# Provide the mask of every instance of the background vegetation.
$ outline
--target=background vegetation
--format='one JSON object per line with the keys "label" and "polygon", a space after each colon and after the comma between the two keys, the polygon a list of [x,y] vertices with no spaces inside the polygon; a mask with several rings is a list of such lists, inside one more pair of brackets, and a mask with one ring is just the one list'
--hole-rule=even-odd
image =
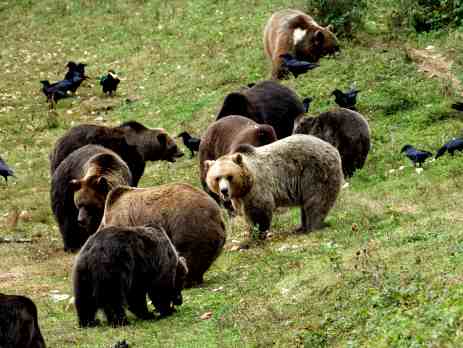
{"label": "background vegetation", "polygon": [[[74,309],[65,295],[71,295],[70,272],[74,256],[63,253],[60,236],[50,210],[48,154],[57,138],[71,126],[87,121],[111,125],[133,118],[151,127],[165,127],[173,136],[184,130],[200,135],[213,119],[225,94],[251,82],[267,78],[271,69],[263,54],[262,29],[272,12],[287,7],[316,11],[314,1],[251,0],[244,3],[225,0],[133,0],[129,1],[91,0],[4,1],[0,2],[1,65],[0,96],[0,154],[16,171],[17,178],[0,185],[0,237],[5,238],[30,238],[32,243],[0,243],[0,292],[29,295],[38,305],[40,325],[48,347],[108,347],[119,339],[125,339],[134,347],[453,347],[463,346],[463,213],[461,209],[463,170],[461,154],[427,163],[420,175],[398,151],[406,142],[433,151],[454,136],[462,136],[463,115],[450,109],[450,103],[461,98],[463,35],[459,25],[461,4],[456,0],[446,13],[448,1],[434,1],[432,18],[449,17],[433,30],[416,33],[404,0],[362,0],[361,26],[352,25],[352,39],[342,39],[342,54],[335,59],[323,59],[320,67],[307,74],[284,82],[301,96],[315,96],[310,112],[314,114],[334,106],[331,90],[355,84],[361,91],[357,108],[370,122],[373,144],[366,166],[351,179],[328,218],[329,228],[299,237],[288,233],[299,220],[298,208],[275,216],[271,239],[244,252],[233,251],[234,241],[246,239],[246,227],[240,218],[228,221],[228,247],[207,274],[204,287],[184,291],[184,304],[173,317],[157,322],[143,322],[131,317],[131,326],[115,329],[105,326],[83,330],[78,328]],[[85,61],[92,80],[78,90],[79,97],[59,102],[57,113],[49,113],[38,82],[43,79],[57,80],[63,77],[68,60]],[[185,157],[177,163],[150,163],[139,186],[144,187],[175,181],[189,182],[199,187],[197,159]],[[115,98],[104,97],[95,79],[111,67],[124,78]],[[205,312],[212,312],[210,319],[200,319]]]}

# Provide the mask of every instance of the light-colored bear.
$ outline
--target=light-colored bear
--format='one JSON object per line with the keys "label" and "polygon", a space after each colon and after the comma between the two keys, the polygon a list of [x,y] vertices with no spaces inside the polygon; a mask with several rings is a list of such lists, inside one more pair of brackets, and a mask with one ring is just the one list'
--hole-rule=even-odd
{"label": "light-colored bear", "polygon": [[214,161],[206,161],[207,171],[206,181],[209,188],[224,200],[231,200],[234,207],[240,214],[244,215],[249,224],[258,227],[261,238],[265,238],[266,233],[270,227],[273,213],[276,207],[295,206],[301,206],[301,226],[295,231],[300,233],[322,228],[324,220],[330,210],[334,205],[344,179],[342,169],[340,156],[338,150],[328,143],[313,136],[300,134],[288,137],[270,144],[258,148],[248,145],[241,145],[234,154],[225,155]]}

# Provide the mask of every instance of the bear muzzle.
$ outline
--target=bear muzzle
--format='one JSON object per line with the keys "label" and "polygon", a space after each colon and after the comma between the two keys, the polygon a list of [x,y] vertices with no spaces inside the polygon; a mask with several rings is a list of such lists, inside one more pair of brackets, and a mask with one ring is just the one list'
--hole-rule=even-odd
{"label": "bear muzzle", "polygon": [[231,193],[229,181],[223,178],[219,180],[219,194],[222,200],[223,199],[225,201],[229,201],[231,198]]}

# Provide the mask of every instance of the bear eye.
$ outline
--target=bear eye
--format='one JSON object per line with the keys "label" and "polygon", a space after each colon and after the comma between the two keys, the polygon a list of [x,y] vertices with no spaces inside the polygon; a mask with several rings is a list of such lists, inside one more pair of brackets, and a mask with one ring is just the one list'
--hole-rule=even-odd
{"label": "bear eye", "polygon": [[228,175],[226,179],[230,182],[232,182],[233,177],[229,175],[229,177]]}
{"label": "bear eye", "polygon": [[216,177],[215,180],[217,182],[221,181],[220,180],[220,177]]}

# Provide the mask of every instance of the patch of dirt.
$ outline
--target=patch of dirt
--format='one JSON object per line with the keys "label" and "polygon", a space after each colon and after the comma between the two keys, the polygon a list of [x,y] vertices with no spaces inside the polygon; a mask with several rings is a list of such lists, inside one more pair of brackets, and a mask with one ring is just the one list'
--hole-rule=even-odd
{"label": "patch of dirt", "polygon": [[453,60],[444,56],[443,54],[436,52],[434,46],[429,46],[424,49],[409,48],[406,50],[408,58],[417,64],[418,70],[424,73],[428,78],[438,78],[445,81],[450,81],[451,86],[461,95],[463,95],[461,82],[458,79],[451,71]]}

